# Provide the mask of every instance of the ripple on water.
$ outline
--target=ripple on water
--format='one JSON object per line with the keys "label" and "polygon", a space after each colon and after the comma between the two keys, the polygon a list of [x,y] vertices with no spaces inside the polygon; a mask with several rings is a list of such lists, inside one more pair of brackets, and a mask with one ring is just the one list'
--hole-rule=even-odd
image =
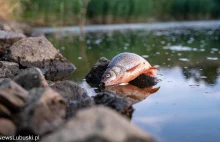
{"label": "ripple on water", "polygon": [[188,62],[190,60],[187,58],[179,58],[180,61]]}
{"label": "ripple on water", "polygon": [[162,48],[167,49],[174,51],[191,51],[196,49],[197,50],[196,48],[194,49],[190,47],[179,45],[175,45],[171,46],[166,46]]}
{"label": "ripple on water", "polygon": [[207,57],[207,60],[218,60],[218,57]]}

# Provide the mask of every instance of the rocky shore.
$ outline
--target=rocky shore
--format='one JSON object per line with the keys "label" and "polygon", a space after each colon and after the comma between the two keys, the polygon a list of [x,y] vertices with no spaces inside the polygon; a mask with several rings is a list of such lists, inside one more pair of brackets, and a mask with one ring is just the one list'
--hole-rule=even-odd
{"label": "rocky shore", "polygon": [[[40,135],[40,141],[47,142],[61,141],[66,142],[72,141],[75,142],[105,141],[112,142],[118,141],[123,142],[151,142],[155,140],[148,134],[130,122],[130,119],[134,110],[132,105],[144,99],[149,95],[159,90],[151,87],[157,83],[156,77],[150,80],[148,76],[142,75],[130,82],[130,86],[118,88],[113,88],[98,92],[96,96],[91,97],[86,90],[73,81],[65,79],[76,69],[75,66],[59,53],[57,49],[44,36],[36,37],[26,37],[24,34],[0,30],[0,127],[0,135]],[[103,73],[110,61],[104,58],[100,58],[85,78],[88,83],[92,86],[97,86]]]}

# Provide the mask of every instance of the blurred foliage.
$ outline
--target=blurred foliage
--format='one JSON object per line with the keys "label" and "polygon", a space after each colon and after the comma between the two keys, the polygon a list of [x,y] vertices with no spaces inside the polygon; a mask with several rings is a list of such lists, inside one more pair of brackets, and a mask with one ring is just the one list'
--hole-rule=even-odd
{"label": "blurred foliage", "polygon": [[[179,20],[216,19],[220,18],[220,0],[88,0],[25,0],[0,0],[1,8],[2,11],[0,17],[7,17],[7,15],[11,15],[11,11],[16,8],[23,12],[21,16],[16,16],[18,20],[26,21],[39,24],[48,25],[75,25],[80,23],[81,12],[85,1],[89,2],[86,11],[87,24],[123,23],[136,22],[162,21],[175,20]],[[21,6],[15,7],[13,3]],[[7,4],[6,8],[3,9]]]}
{"label": "blurred foliage", "polygon": [[11,0],[0,0],[0,20],[9,20],[13,18],[19,14],[21,14],[19,10],[20,8],[21,10],[21,3],[19,1]]}

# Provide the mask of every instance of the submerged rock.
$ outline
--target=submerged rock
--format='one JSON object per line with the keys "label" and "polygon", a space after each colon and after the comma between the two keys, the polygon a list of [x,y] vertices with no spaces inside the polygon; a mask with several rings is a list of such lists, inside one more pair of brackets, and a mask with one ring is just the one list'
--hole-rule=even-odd
{"label": "submerged rock", "polygon": [[12,112],[17,112],[22,109],[25,105],[26,102],[29,98],[28,92],[21,87],[16,83],[13,81],[9,79],[6,79],[0,82],[0,104],[4,105],[4,106]]}
{"label": "submerged rock", "polygon": [[52,44],[44,37],[32,37],[28,38],[22,39],[15,43],[7,50],[7,54],[4,55],[4,59],[8,61],[12,61],[18,63],[21,67],[25,68],[36,67],[40,68],[45,76],[48,80],[60,80],[68,76],[75,70],[75,66],[64,58]]}
{"label": "submerged rock", "polygon": [[28,101],[27,105],[21,113],[17,115],[15,120],[18,127],[19,133],[26,132],[35,134],[40,135],[42,135],[53,131],[62,124],[64,123],[66,114],[66,103],[65,101],[60,94],[56,92],[49,88],[35,88],[30,91],[29,94],[32,98]]}
{"label": "submerged rock", "polygon": [[133,105],[132,101],[126,99],[115,94],[114,94],[107,92],[102,92],[93,97],[96,104],[98,105],[102,105],[107,106],[111,108],[125,116],[129,118],[133,117],[132,116],[132,114],[134,110],[132,106]]}
{"label": "submerged rock", "polygon": [[78,112],[75,117],[70,120],[65,124],[63,128],[60,129],[54,133],[46,136],[42,139],[42,142],[71,142],[69,141],[76,142],[89,142],[93,141],[100,142],[104,141],[105,142],[135,142],[133,141],[142,142],[152,142],[154,141],[152,137],[148,134],[144,132],[131,123],[129,121],[110,109],[103,107],[96,107],[88,109]]}
{"label": "submerged rock", "polygon": [[30,90],[34,88],[47,87],[49,86],[42,73],[40,70],[41,69],[35,68],[29,68],[24,70],[14,78],[14,81],[27,90]]}
{"label": "submerged rock", "polygon": [[0,127],[1,125],[0,130],[0,135],[9,136],[14,135],[16,132],[16,127],[12,121],[4,118],[0,118]]}
{"label": "submerged rock", "polygon": [[15,78],[13,77],[19,73],[19,65],[17,63],[4,61],[0,61],[0,78]]}
{"label": "submerged rock", "polygon": [[68,103],[67,110],[67,118],[69,118],[73,116],[77,111],[83,108],[89,107],[93,105],[94,103],[93,99],[87,95],[87,92],[77,84],[71,81],[67,81],[67,80],[65,81],[59,81],[52,84],[51,83],[51,88],[58,92],[65,98]]}
{"label": "submerged rock", "polygon": [[17,41],[21,39],[26,37],[26,36],[20,33],[11,32],[7,31],[0,30],[0,56],[1,58],[3,54],[4,55],[7,49]]}
{"label": "submerged rock", "polygon": [[[97,86],[95,87],[99,86],[101,79],[102,76],[107,68],[107,67],[110,62],[111,61],[103,57],[101,57],[96,63],[91,70],[86,76],[85,79],[86,77],[86,82],[88,83],[92,86]],[[152,77],[142,74],[133,80],[129,82],[131,84],[141,88],[152,86],[157,84],[158,82],[157,78]]]}

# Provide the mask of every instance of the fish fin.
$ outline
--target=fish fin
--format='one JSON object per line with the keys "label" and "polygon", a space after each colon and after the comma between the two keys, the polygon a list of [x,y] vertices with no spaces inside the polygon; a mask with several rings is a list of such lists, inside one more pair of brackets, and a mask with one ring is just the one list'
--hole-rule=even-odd
{"label": "fish fin", "polygon": [[156,87],[158,88],[151,88],[150,93],[152,94],[157,92],[160,88],[161,87]]}
{"label": "fish fin", "polygon": [[137,65],[133,67],[126,71],[128,72],[132,72],[141,64],[137,64]]}
{"label": "fish fin", "polygon": [[159,69],[155,67],[151,67],[145,71],[144,74],[149,75],[155,77],[156,75],[157,74],[153,71],[158,70],[159,70]]}

